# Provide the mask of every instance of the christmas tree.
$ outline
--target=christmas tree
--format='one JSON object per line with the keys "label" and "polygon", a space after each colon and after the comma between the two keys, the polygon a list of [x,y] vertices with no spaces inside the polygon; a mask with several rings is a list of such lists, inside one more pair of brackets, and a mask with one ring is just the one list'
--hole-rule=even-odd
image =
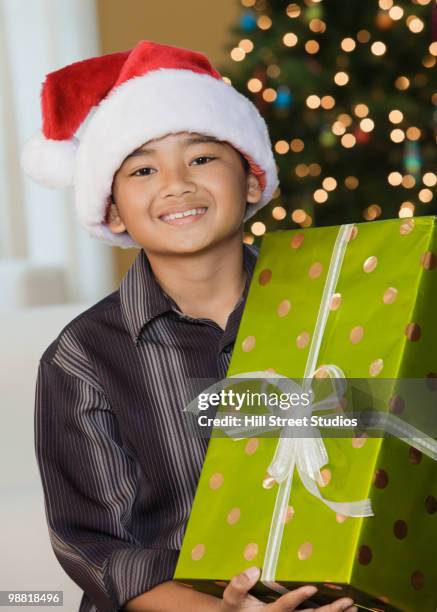
{"label": "christmas tree", "polygon": [[253,100],[267,122],[276,156],[281,184],[272,202],[247,223],[245,241],[251,242],[267,230],[284,229],[437,213],[436,188],[436,161],[437,87],[436,68],[437,42],[433,42],[432,21],[436,0],[384,0],[364,2],[360,0],[308,0],[290,3],[282,0],[240,0],[241,14],[239,25],[232,30],[233,41],[228,47],[232,63],[221,71],[238,90]]}

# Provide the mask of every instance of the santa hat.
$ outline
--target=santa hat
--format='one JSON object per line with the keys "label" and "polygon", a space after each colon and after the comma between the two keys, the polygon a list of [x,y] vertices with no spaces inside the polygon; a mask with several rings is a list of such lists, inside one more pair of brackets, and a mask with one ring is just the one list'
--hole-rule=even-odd
{"label": "santa hat", "polygon": [[[105,219],[114,175],[126,157],[145,142],[176,132],[195,132],[213,136],[230,144],[245,156],[262,189],[261,202],[247,206],[245,221],[270,201],[278,183],[276,166],[265,121],[251,101],[225,82],[203,54],[189,50],[142,40],[131,51],[115,53],[74,63],[48,75],[43,85],[41,98],[43,123],[42,130],[35,134],[25,146],[21,159],[25,172],[39,183],[51,187],[74,185],[76,206],[80,222],[95,237],[107,243],[127,248],[140,246],[127,233],[115,234],[107,227]],[[74,137],[79,130],[80,138]]]}

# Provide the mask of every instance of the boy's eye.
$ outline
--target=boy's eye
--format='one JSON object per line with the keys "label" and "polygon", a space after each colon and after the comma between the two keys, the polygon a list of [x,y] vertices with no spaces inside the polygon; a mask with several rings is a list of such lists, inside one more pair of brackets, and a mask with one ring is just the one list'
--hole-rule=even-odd
{"label": "boy's eye", "polygon": [[216,159],[215,157],[207,156],[201,156],[197,158],[196,158],[193,163],[198,161],[201,160],[200,164],[198,165],[202,165],[207,162],[204,161],[206,160],[212,160]]}
{"label": "boy's eye", "polygon": [[146,176],[150,175],[150,172],[147,172],[153,170],[153,169],[149,167],[145,167],[139,169],[134,172],[133,172],[132,176]]}

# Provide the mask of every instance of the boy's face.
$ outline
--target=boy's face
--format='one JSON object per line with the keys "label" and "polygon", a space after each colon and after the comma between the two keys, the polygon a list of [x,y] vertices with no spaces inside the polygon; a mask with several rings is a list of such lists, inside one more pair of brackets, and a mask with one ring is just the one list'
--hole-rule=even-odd
{"label": "boy's face", "polygon": [[[108,218],[108,227],[115,233],[128,232],[131,237],[147,251],[159,253],[193,253],[227,240],[237,233],[241,234],[246,205],[259,202],[262,193],[255,175],[245,170],[239,153],[229,144],[198,134],[184,132],[149,141],[126,158],[114,177],[112,197]],[[165,215],[201,208],[200,213],[171,220]]]}

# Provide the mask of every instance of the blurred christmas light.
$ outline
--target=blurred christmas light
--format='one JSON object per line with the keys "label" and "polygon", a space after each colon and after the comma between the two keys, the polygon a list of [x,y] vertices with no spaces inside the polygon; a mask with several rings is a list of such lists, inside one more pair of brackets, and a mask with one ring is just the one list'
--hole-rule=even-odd
{"label": "blurred christmas light", "polygon": [[222,79],[226,84],[231,85],[232,85],[232,81],[227,76],[223,76]]}
{"label": "blurred christmas light", "polygon": [[386,51],[386,46],[383,42],[379,41],[375,41],[371,46],[371,51],[374,55],[378,56],[382,56]]}
{"label": "blurred christmas light", "polygon": [[389,11],[389,15],[392,20],[399,20],[403,17],[404,11],[400,6],[393,6]]}
{"label": "blurred christmas light", "polygon": [[275,90],[271,88],[268,88],[264,90],[262,94],[263,99],[267,102],[272,102],[276,99],[277,95],[277,94]]}
{"label": "blurred christmas light", "polygon": [[310,176],[316,177],[314,176],[319,176],[321,172],[321,166],[317,163],[310,163],[308,169],[309,167],[309,172]]}
{"label": "blurred christmas light", "polygon": [[356,47],[356,43],[354,39],[352,38],[344,38],[341,42],[341,47],[343,51],[348,52],[352,52]]}
{"label": "blurred christmas light", "polygon": [[256,1],[257,0],[241,0],[241,4],[245,7],[249,8],[255,5]]}
{"label": "blurred christmas light", "polygon": [[357,104],[354,108],[354,112],[357,117],[362,118],[366,117],[369,113],[369,109],[367,105],[360,103],[361,104]]}
{"label": "blurred christmas light", "polygon": [[249,10],[242,13],[240,20],[240,26],[243,31],[247,32],[251,32],[256,28],[257,22],[255,13]]}
{"label": "blurred christmas light", "polygon": [[296,45],[298,41],[298,37],[293,33],[289,32],[290,33],[286,33],[283,37],[283,42],[286,46],[291,47],[292,47]]}
{"label": "blurred christmas light", "polygon": [[300,6],[294,3],[287,5],[286,11],[287,15],[287,16],[291,18],[296,18],[300,16],[301,10]]}
{"label": "blurred christmas light", "polygon": [[272,217],[277,220],[281,220],[285,218],[287,213],[285,208],[281,206],[277,206],[273,208],[272,213]]}
{"label": "blurred christmas light", "polygon": [[435,66],[436,62],[436,57],[429,55],[425,57],[424,57],[422,61],[422,65],[426,68],[431,68]]}
{"label": "blurred christmas light", "polygon": [[401,111],[397,109],[393,109],[389,114],[388,116],[391,123],[396,124],[400,123],[402,122],[404,117],[402,112]]}
{"label": "blurred christmas light", "polygon": [[256,236],[260,236],[264,234],[266,230],[266,227],[264,223],[257,221],[259,222],[254,222],[251,226],[251,232]]}
{"label": "blurred christmas light", "polygon": [[405,138],[405,134],[403,130],[399,129],[393,129],[390,133],[390,138],[393,142],[398,143],[402,142]]}
{"label": "blurred christmas light", "polygon": [[383,10],[388,10],[392,7],[393,3],[393,0],[379,0],[378,5],[379,3],[379,7]]}
{"label": "blurred christmas light", "polygon": [[281,72],[281,70],[279,66],[275,64],[272,64],[268,66],[266,70],[268,76],[272,78],[278,78]]}
{"label": "blurred christmas light", "polygon": [[431,0],[415,0],[417,4],[424,6],[425,6],[430,3]]}
{"label": "blurred christmas light", "polygon": [[312,32],[317,33],[321,33],[325,32],[326,28],[326,23],[319,19],[312,19],[309,23],[309,27]]}
{"label": "blurred christmas light", "polygon": [[306,216],[306,212],[304,210],[300,209],[296,209],[292,212],[291,216],[292,220],[296,223],[300,224],[301,223],[305,220]]}
{"label": "blurred christmas light", "polygon": [[370,40],[371,36],[370,32],[369,32],[366,30],[360,30],[357,34],[357,40],[361,43],[366,43]]}
{"label": "blurred christmas light", "polygon": [[320,105],[321,101],[319,97],[316,95],[311,95],[307,97],[306,101],[306,105],[311,109],[317,109]]}
{"label": "blurred christmas light", "polygon": [[344,181],[345,187],[352,190],[357,188],[359,185],[359,181],[357,177],[353,176],[347,176]]}
{"label": "blurred christmas light", "polygon": [[410,15],[407,19],[406,21],[407,25],[411,32],[415,34],[419,33],[423,30],[424,26],[424,24],[422,20],[416,16],[412,15]]}
{"label": "blurred christmas light", "polygon": [[304,228],[310,227],[312,224],[312,218],[311,216],[307,214],[305,218],[300,225]]}
{"label": "blurred christmas light", "polygon": [[309,169],[307,165],[305,164],[298,164],[295,169],[295,171],[296,175],[300,178],[303,178],[309,175]]}
{"label": "blurred christmas light", "polygon": [[303,140],[296,138],[297,139],[293,139],[290,143],[290,148],[292,152],[297,153],[301,152],[304,148],[304,144]]}
{"label": "blurred christmas light", "polygon": [[277,91],[277,96],[275,100],[275,106],[279,108],[288,108],[292,104],[293,98],[291,92],[287,86],[280,86]]}
{"label": "blurred christmas light", "polygon": [[375,219],[381,215],[382,210],[380,206],[375,204],[372,204],[363,211],[363,216],[365,220],[370,221],[374,220]]}
{"label": "blurred christmas light", "polygon": [[347,84],[349,80],[349,76],[346,72],[340,71],[335,74],[334,78],[334,82],[339,86],[343,86]]}
{"label": "blurred christmas light", "polygon": [[284,140],[280,140],[275,143],[275,151],[279,154],[284,154],[288,153],[290,147],[288,142]]}
{"label": "blurred christmas light", "polygon": [[414,204],[410,202],[404,202],[401,206],[398,214],[400,218],[406,218],[413,217],[415,208]]}
{"label": "blurred christmas light", "polygon": [[408,78],[404,76],[399,76],[395,81],[395,87],[400,90],[402,91],[408,89],[410,82]]}
{"label": "blurred christmas light", "polygon": [[335,100],[332,96],[326,95],[321,98],[321,106],[326,110],[332,109],[335,105]]}
{"label": "blurred christmas light", "polygon": [[340,136],[344,134],[346,130],[346,128],[343,123],[342,123],[339,121],[335,121],[331,129],[334,135],[335,134],[336,136]]}
{"label": "blurred christmas light", "polygon": [[253,78],[248,81],[247,86],[248,90],[252,92],[253,93],[258,93],[262,88],[262,81],[257,78]]}
{"label": "blurred christmas light", "polygon": [[237,61],[243,61],[246,55],[245,51],[239,47],[235,47],[230,53],[232,60]]}
{"label": "blurred christmas light", "polygon": [[417,127],[411,126],[413,127],[409,127],[406,131],[406,135],[408,139],[413,141],[418,140],[420,139],[421,135],[421,131]]}
{"label": "blurred christmas light", "polygon": [[344,126],[349,127],[352,123],[352,117],[349,115],[345,113],[341,113],[337,118],[337,120],[341,122]]}
{"label": "blurred christmas light", "polygon": [[314,40],[310,40],[305,43],[305,50],[310,54],[315,54],[319,51],[320,47],[319,43]]}
{"label": "blurred christmas light", "polygon": [[419,198],[421,202],[426,203],[430,203],[433,198],[433,193],[430,189],[426,188],[423,189],[419,191]]}
{"label": "blurred christmas light", "polygon": [[249,53],[250,52],[254,49],[254,45],[252,41],[248,39],[243,39],[239,41],[238,47],[239,47],[245,51],[245,53]]}
{"label": "blurred christmas light", "polygon": [[374,129],[374,125],[375,125],[373,120],[369,118],[365,118],[360,121],[360,127],[363,132],[370,132]]}
{"label": "blurred christmas light", "polygon": [[424,184],[428,187],[432,187],[436,185],[437,183],[437,175],[431,172],[428,172],[423,175],[422,179]]}
{"label": "blurred christmas light", "polygon": [[327,177],[323,180],[322,185],[322,186],[327,192],[335,190],[337,186],[337,182],[335,178],[331,177]]}
{"label": "blurred christmas light", "polygon": [[247,234],[245,234],[243,240],[244,243],[250,245],[254,243],[254,239],[253,235],[251,236]]}
{"label": "blurred christmas light", "polygon": [[402,181],[402,177],[401,173],[397,172],[391,172],[388,176],[388,180],[389,184],[393,186],[397,186],[401,185]]}
{"label": "blurred christmas light", "polygon": [[437,41],[433,41],[429,46],[429,53],[433,56],[437,56]]}
{"label": "blurred christmas light", "polygon": [[415,177],[409,174],[407,174],[403,176],[402,181],[402,186],[407,189],[413,189],[416,183]]}
{"label": "blurred christmas light", "polygon": [[258,27],[262,30],[268,30],[272,25],[272,21],[269,17],[265,15],[261,15],[258,19],[257,22]]}
{"label": "blurred christmas light", "polygon": [[328,192],[323,189],[318,189],[314,192],[313,197],[316,203],[323,203],[327,201],[328,197]]}
{"label": "blurred christmas light", "polygon": [[341,140],[341,144],[346,148],[352,148],[356,143],[356,139],[354,135],[352,134],[346,134],[342,136]]}

